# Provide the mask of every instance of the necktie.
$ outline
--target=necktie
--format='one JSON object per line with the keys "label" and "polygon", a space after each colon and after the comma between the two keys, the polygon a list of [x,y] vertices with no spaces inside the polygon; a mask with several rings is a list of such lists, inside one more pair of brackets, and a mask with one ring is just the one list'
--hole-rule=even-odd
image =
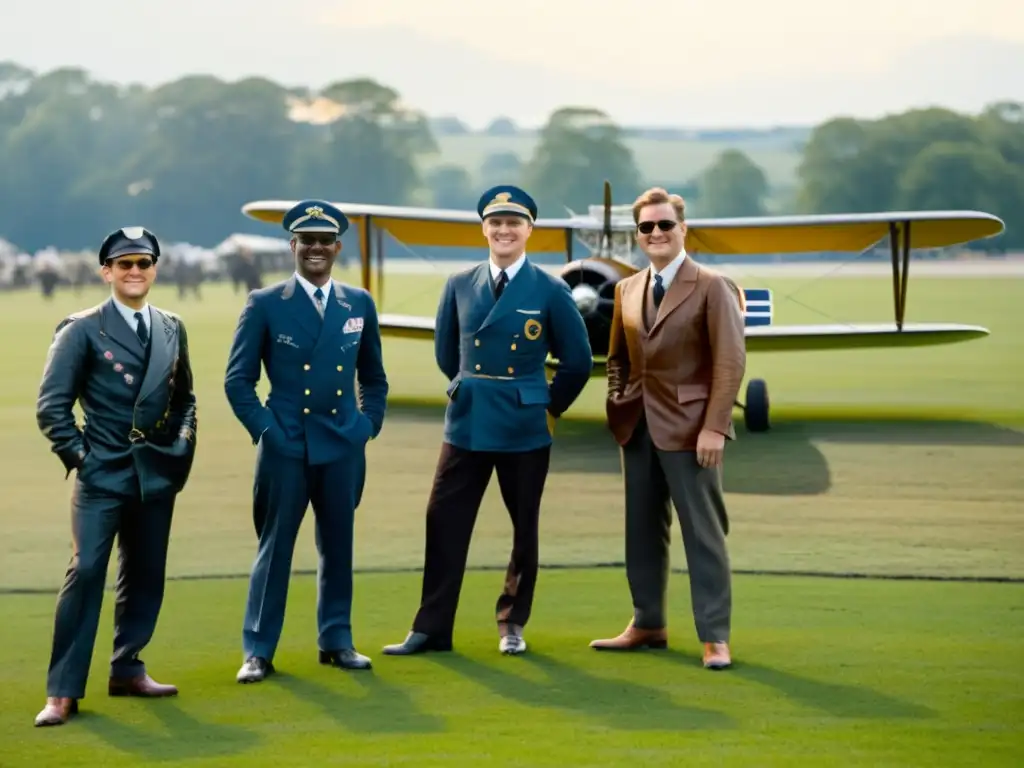
{"label": "necktie", "polygon": [[144,322],[143,316],[141,312],[135,312],[134,317],[137,322],[136,332],[141,344],[145,347],[148,343],[148,331]]}
{"label": "necktie", "polygon": [[661,275],[655,275],[655,283],[653,289],[653,300],[655,309],[659,308],[664,297],[665,291]]}
{"label": "necktie", "polygon": [[321,288],[318,287],[314,293],[315,303],[316,308],[322,319],[324,315],[324,294]]}
{"label": "necktie", "polygon": [[508,277],[506,272],[502,270],[499,276],[496,286],[495,290],[496,298],[500,298],[501,295],[508,282]]}

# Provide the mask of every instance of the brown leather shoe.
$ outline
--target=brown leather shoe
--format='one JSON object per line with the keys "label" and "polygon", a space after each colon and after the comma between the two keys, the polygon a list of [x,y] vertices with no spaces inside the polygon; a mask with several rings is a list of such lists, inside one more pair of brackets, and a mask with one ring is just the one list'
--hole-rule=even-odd
{"label": "brown leather shoe", "polygon": [[635,627],[633,619],[626,628],[618,637],[607,639],[599,639],[591,642],[590,647],[599,650],[616,650],[663,649],[667,648],[667,632],[664,628],[656,629],[640,629]]}
{"label": "brown leather shoe", "polygon": [[727,643],[717,642],[712,643],[704,643],[703,665],[706,669],[719,670],[727,668],[731,666],[731,657],[729,647]]}
{"label": "brown leather shoe", "polygon": [[110,696],[164,697],[178,695],[178,690],[174,685],[162,684],[156,682],[146,674],[144,674],[131,678],[110,678],[108,685],[108,692]]}
{"label": "brown leather shoe", "polygon": [[78,710],[78,703],[77,699],[66,697],[48,697],[45,706],[36,717],[34,723],[36,727],[64,725]]}

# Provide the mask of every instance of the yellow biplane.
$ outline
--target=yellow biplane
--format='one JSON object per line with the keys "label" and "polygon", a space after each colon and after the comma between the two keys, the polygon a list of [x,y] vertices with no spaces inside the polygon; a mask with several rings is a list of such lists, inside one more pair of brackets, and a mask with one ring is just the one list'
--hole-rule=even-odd
{"label": "yellow biplane", "polygon": [[[904,323],[910,250],[947,247],[997,235],[1005,229],[1002,221],[991,214],[973,211],[921,211],[689,220],[685,246],[689,254],[768,254],[825,252],[864,252],[889,239],[893,277],[894,323],[867,324],[774,325],[772,297],[770,290],[745,288],[738,293],[744,311],[748,352],[923,346],[956,343],[986,336],[990,332],[981,326],[940,323],[914,324]],[[644,267],[632,247],[635,226],[630,215],[613,220],[610,184],[605,183],[603,210],[561,219],[537,219],[527,247],[530,253],[564,253],[568,262],[559,273],[569,286],[587,327],[594,356],[594,376],[605,376],[615,284]],[[485,243],[478,214],[468,211],[334,203],[349,219],[359,237],[363,287],[383,301],[383,232],[410,247],[483,247]],[[753,378],[748,382],[742,407],[747,428],[756,432],[769,429],[769,397],[765,380]],[[434,318],[382,313],[380,319],[382,335],[431,340],[434,334]],[[284,215],[297,201],[271,200],[246,203],[241,212],[256,220],[280,224]],[[573,259],[576,242],[596,243],[596,254]],[[559,362],[552,359],[547,362],[553,372]],[[374,292],[374,264],[378,271]]]}

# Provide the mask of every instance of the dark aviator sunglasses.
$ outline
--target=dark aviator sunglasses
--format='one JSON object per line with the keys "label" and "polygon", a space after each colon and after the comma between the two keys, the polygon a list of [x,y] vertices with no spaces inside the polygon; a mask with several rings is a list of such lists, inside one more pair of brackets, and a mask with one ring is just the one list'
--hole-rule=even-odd
{"label": "dark aviator sunglasses", "polygon": [[145,271],[152,267],[155,262],[149,258],[140,258],[138,259],[116,259],[108,263],[122,271],[130,271],[134,266],[138,266],[140,270]]}
{"label": "dark aviator sunglasses", "polygon": [[653,221],[643,221],[638,223],[637,228],[640,233],[644,234],[648,234],[652,233],[655,227],[664,232],[670,231],[677,226],[678,222],[671,220],[658,220],[657,222]]}

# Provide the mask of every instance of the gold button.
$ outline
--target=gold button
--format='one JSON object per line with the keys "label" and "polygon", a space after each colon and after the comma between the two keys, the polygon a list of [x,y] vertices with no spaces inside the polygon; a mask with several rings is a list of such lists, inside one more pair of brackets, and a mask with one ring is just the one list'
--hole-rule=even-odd
{"label": "gold button", "polygon": [[478,339],[476,339],[475,342],[475,346],[479,347],[481,345],[481,341]]}
{"label": "gold button", "polygon": [[306,396],[310,395],[310,390],[308,389],[305,390],[305,394]]}
{"label": "gold button", "polygon": [[515,351],[517,347],[515,343],[512,343],[511,346],[511,350]]}
{"label": "gold button", "polygon": [[339,365],[337,367],[337,371],[341,372],[343,370],[343,366]]}
{"label": "gold button", "polygon": [[342,395],[342,390],[340,389],[339,388],[336,392],[337,395],[340,396]]}
{"label": "gold button", "polygon": [[337,410],[336,409],[332,409],[331,412],[332,414],[336,414],[337,412]]}
{"label": "gold button", "polygon": [[478,371],[481,370],[481,366],[480,364],[476,364],[474,369]]}
{"label": "gold button", "polygon": [[309,408],[304,408],[303,410],[304,414],[309,414],[310,412]]}
{"label": "gold button", "polygon": [[311,366],[308,363],[304,365],[304,370],[310,370]]}
{"label": "gold button", "polygon": [[513,367],[512,368],[511,366],[507,368],[509,374],[512,374],[514,371]]}

